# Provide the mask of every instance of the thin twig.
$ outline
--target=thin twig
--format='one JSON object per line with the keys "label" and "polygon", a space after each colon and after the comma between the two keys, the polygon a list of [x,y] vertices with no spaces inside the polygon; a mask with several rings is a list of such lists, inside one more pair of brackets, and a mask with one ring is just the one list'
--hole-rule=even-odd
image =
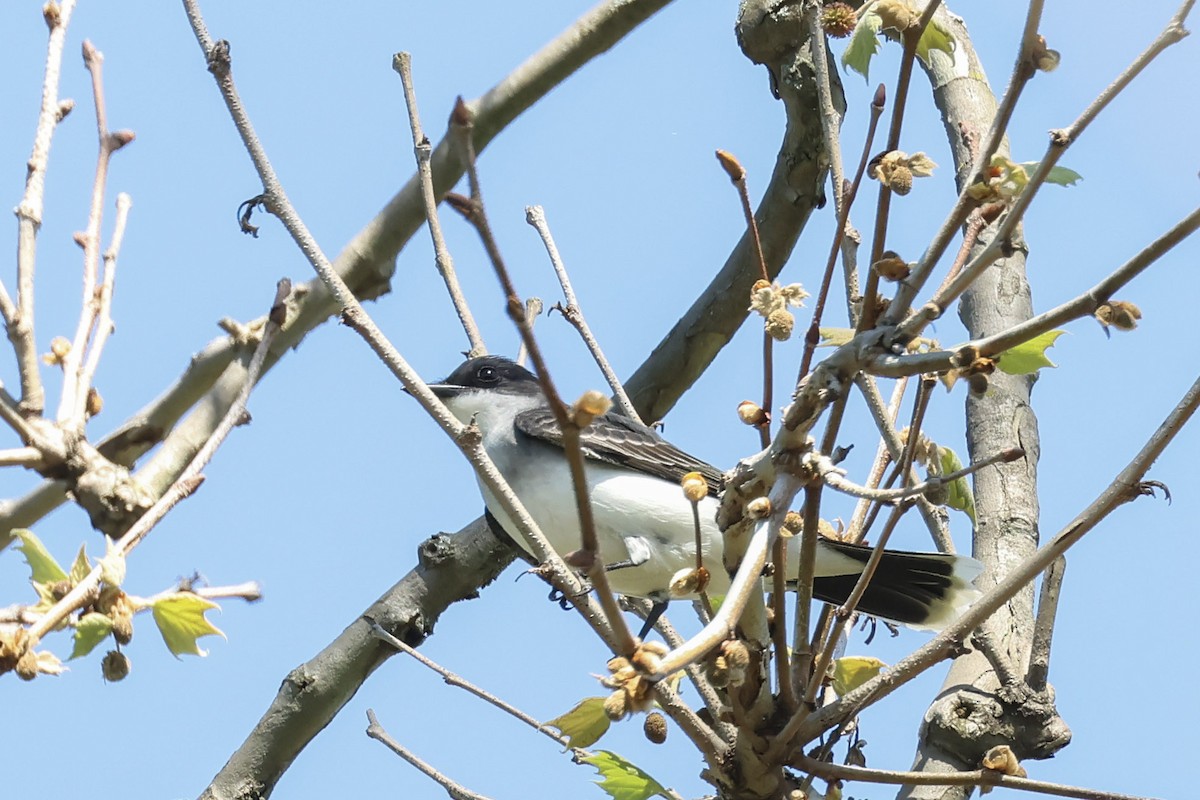
{"label": "thin twig", "polygon": [[559,394],[550,376],[548,367],[523,312],[523,307],[490,226],[483,201],[472,138],[472,117],[466,105],[460,97],[451,117],[451,131],[459,134],[472,195],[469,202],[455,201],[455,206],[475,228],[487,253],[505,296],[508,315],[517,327],[534,365],[540,385],[562,435],[562,447],[570,468],[581,532],[581,550],[592,558],[586,573],[615,638],[616,652],[627,657],[632,655],[638,644],[630,631],[609,583],[607,573],[599,549],[592,506],[589,497],[582,450],[580,444],[580,427]]}
{"label": "thin twig", "polygon": [[[532,296],[525,300],[524,316],[526,324],[532,328],[542,312],[544,305],[540,297]],[[525,366],[528,358],[528,351],[523,341],[522,341],[515,360],[520,366]]]}
{"label": "thin twig", "polygon": [[940,372],[950,368],[956,352],[972,349],[981,356],[992,357],[1073,320],[1090,315],[1113,295],[1200,227],[1200,207],[1197,207],[1170,229],[1094,286],[1063,304],[998,333],[969,342],[952,351],[939,351],[898,356],[884,355],[874,358],[866,368],[874,375],[896,377],[926,372]]}
{"label": "thin twig", "polygon": [[84,364],[79,386],[84,389],[86,402],[86,393],[92,386],[103,350],[114,328],[111,313],[117,258],[121,248],[132,202],[129,195],[123,192],[118,194],[116,201],[116,213],[111,241],[103,257],[103,279],[97,302],[97,317],[95,335]]}
{"label": "thin twig", "polygon": [[1043,691],[1046,687],[1048,678],[1051,649],[1060,593],[1066,566],[1065,556],[1061,556],[1048,567],[1043,576],[1030,648],[1029,665],[1026,677],[1026,684],[1035,691]]}
{"label": "thin twig", "polygon": [[373,710],[368,708],[367,713],[369,724],[366,733],[369,737],[378,741],[444,788],[453,800],[491,800],[486,796],[472,791],[454,781],[418,757],[389,735],[379,723]]}
{"label": "thin twig", "polygon": [[36,468],[44,464],[43,452],[35,447],[20,447],[0,450],[0,467],[13,466],[19,466],[29,468]]}
{"label": "thin twig", "polygon": [[[211,435],[179,476],[163,494],[129,529],[114,546],[114,551],[125,558],[154,528],[175,505],[193,493],[204,480],[202,472],[233,428],[244,423],[246,403],[260,373],[272,341],[280,326],[275,320],[269,319],[247,367],[245,379],[237,397]],[[67,616],[85,605],[99,585],[102,577],[102,567],[98,564],[89,574],[75,585],[69,593],[51,607],[41,619],[28,629],[29,647],[33,647],[40,638],[56,628]],[[290,291],[290,282],[285,279],[279,282],[274,308],[282,306],[283,300]]]}
{"label": "thin twig", "polygon": [[[941,4],[940,0],[932,0],[926,6],[919,20],[902,32],[903,47],[887,143],[886,152],[899,150],[900,137],[918,42]],[[892,190],[884,181],[880,182],[870,260],[871,265],[878,262],[884,253],[889,216]],[[859,331],[871,330],[876,324],[879,275],[874,269],[868,271],[864,290],[862,311],[857,327]]]}
{"label": "thin twig", "polygon": [[[855,380],[856,385],[862,393],[883,440],[886,445],[893,460],[898,461],[905,446],[894,426],[895,414],[886,411],[875,377],[862,372]],[[918,496],[917,507],[935,544],[941,552],[954,553],[956,549],[945,524],[945,512],[934,506],[925,496]],[[910,469],[907,480],[913,482],[918,480],[915,471]],[[856,534],[855,541],[862,539],[865,534],[865,529]]]}
{"label": "thin twig", "polygon": [[457,420],[411,368],[370,317],[337,271],[332,266],[288,199],[259,141],[232,79],[228,42],[214,42],[209,34],[196,0],[184,0],[185,12],[234,123],[258,173],[271,208],[343,310],[343,321],[362,337],[388,368],[467,457],[483,483],[497,498],[504,512],[511,519],[547,571],[547,579],[564,593],[601,637],[613,647],[615,642],[606,622],[590,611],[582,585],[550,545],[483,449],[478,436]]}
{"label": "thin twig", "polygon": [[793,644],[795,659],[792,681],[792,692],[798,703],[789,712],[796,715],[800,709],[799,703],[812,671],[814,652],[810,640],[811,618],[816,556],[819,536],[820,506],[822,486],[818,484],[805,486],[805,503],[797,582]]}
{"label": "thin twig", "polygon": [[[806,5],[805,18],[808,29],[808,37],[815,50],[813,58],[825,145],[831,159],[831,173],[837,220],[833,239],[820,286],[815,299],[812,321],[805,337],[805,346],[796,382],[808,373],[820,338],[819,330],[837,261],[837,255],[846,239],[850,210],[856,197],[870,157],[870,152],[884,107],[885,92],[882,83],[871,100],[867,133],[853,181],[847,188],[844,183],[840,144],[840,119],[833,106],[825,35],[819,24],[820,4],[813,2]],[[852,308],[853,297],[857,292],[857,274],[843,253],[847,305]]]}
{"label": "thin twig", "polygon": [[[878,487],[887,466],[891,461],[891,452],[887,440],[881,435],[875,456],[865,484],[868,487]],[[896,381],[884,418],[886,428],[893,430],[908,383],[907,377]],[[862,537],[856,534],[862,527],[868,511],[873,503],[864,497],[856,505],[846,529],[852,541],[860,541]]]}
{"label": "thin twig", "polygon": [[823,762],[800,755],[792,762],[794,766],[831,780],[857,780],[871,783],[914,786],[973,786],[1000,787],[1083,800],[1149,800],[1148,798],[1028,779],[1006,775],[998,771],[985,769],[959,773],[889,771]]}
{"label": "thin twig", "polygon": [[[893,509],[864,568],[848,598],[836,611],[837,620],[818,656],[818,660],[804,696],[806,706],[812,706],[831,662],[839,640],[864,594],[878,567],[889,539],[909,505],[902,503]],[[898,472],[902,475],[907,475],[913,462],[923,420],[935,381],[923,379],[919,385],[915,398],[908,439],[898,461]]]}
{"label": "thin twig", "polygon": [[46,175],[52,138],[58,124],[73,107],[71,101],[59,102],[58,95],[66,30],[76,5],[75,0],[63,0],[59,4],[46,6],[43,12],[50,30],[40,109],[31,156],[28,161],[25,191],[16,210],[18,221],[17,266],[17,300],[15,308],[7,292],[0,285],[0,310],[3,314],[8,336],[15,351],[21,386],[21,410],[31,415],[40,415],[44,407],[44,388],[41,382],[36,344],[34,320],[34,287],[37,235],[42,223]]}
{"label": "thin twig", "polygon": [[102,70],[103,55],[86,39],[82,48],[85,65],[90,73],[95,107],[98,139],[98,154],[87,225],[81,241],[84,250],[83,285],[80,317],[70,349],[63,360],[63,387],[56,421],[67,430],[82,432],[86,419],[87,396],[90,386],[85,380],[83,365],[86,351],[100,312],[101,299],[96,291],[100,254],[100,235],[103,212],[103,203],[111,155],[133,140],[133,133],[128,131],[110,132],[107,126]]}
{"label": "thin twig", "polygon": [[869,485],[860,485],[844,478],[840,469],[836,467],[828,457],[821,456],[813,458],[823,481],[831,488],[849,495],[878,503],[891,504],[910,498],[927,494],[929,490],[943,486],[994,464],[1011,462],[1024,456],[1024,451],[1019,448],[1010,448],[993,454],[952,472],[932,475],[924,481],[893,489],[885,489],[873,488]]}
{"label": "thin twig", "polygon": [[[731,743],[736,740],[737,730],[733,725],[723,719],[725,705],[702,668],[696,664],[688,664],[685,670],[694,687],[704,703],[712,720],[713,729],[724,742]],[[669,647],[675,648],[681,645],[684,640],[669,621],[666,614],[661,614],[654,629],[660,633]],[[626,597],[625,601],[633,607],[635,612],[644,619],[647,618],[651,605],[650,601],[639,598]]]}
{"label": "thin twig", "polygon": [[773,512],[765,518],[757,521],[736,574],[732,580],[725,599],[711,621],[697,634],[664,656],[653,671],[646,674],[652,679],[661,679],[690,663],[697,661],[722,642],[731,637],[751,596],[757,591],[761,598],[761,576],[771,547],[781,528],[785,514],[800,487],[799,480],[786,473],[780,473],[767,497]]}
{"label": "thin twig", "polygon": [[[1003,255],[1006,246],[1032,201],[1063,154],[1078,138],[1102,110],[1125,88],[1162,52],[1188,35],[1183,23],[1196,0],[1185,0],[1159,36],[1107,87],[1085,108],[1072,124],[1065,129],[1051,131],[1050,140],[1045,155],[997,229],[993,239],[962,271],[958,277],[945,290],[945,303],[951,302],[964,292],[981,272]],[[911,331],[924,324],[927,316],[941,312],[935,307],[927,306],[899,326],[898,331],[901,337],[910,335]]]}
{"label": "thin twig", "polygon": [[807,717],[802,714],[793,715],[776,738],[765,757],[769,761],[780,764],[798,747],[802,746],[867,702],[876,702],[948,656],[962,639],[1108,516],[1116,508],[1147,493],[1142,481],[1148,469],[1200,407],[1200,381],[1198,377],[1142,448],[1102,493],[1050,541],[1016,566],[932,640],[879,675]]}
{"label": "thin twig", "polygon": [[971,208],[976,204],[967,190],[979,177],[1001,145],[1009,122],[1023,89],[1036,72],[1031,55],[1037,44],[1039,26],[1045,0],[1030,0],[1022,35],[1009,83],[992,119],[992,123],[982,146],[975,155],[974,164],[963,180],[958,199],[911,274],[899,288],[885,318],[890,323],[901,320],[947,248]]}
{"label": "thin twig", "polygon": [[411,53],[399,52],[393,56],[393,69],[400,75],[409,116],[424,205],[435,254],[435,261],[470,345],[469,357],[478,357],[488,352],[460,286],[451,256],[441,229],[437,209],[437,198],[434,188],[431,161],[433,147],[421,127],[411,67]]}
{"label": "thin twig", "polygon": [[398,650],[412,657],[422,664],[440,675],[447,684],[460,688],[516,718],[564,747],[570,747],[569,739],[521,710],[452,672],[385,630],[377,621],[367,618],[374,636]]}
{"label": "thin twig", "polygon": [[544,245],[563,292],[567,304],[565,308],[560,305],[555,307],[572,326],[576,328],[613,392],[614,401],[624,415],[641,422],[641,420],[622,384],[606,358],[598,342],[592,333],[576,297],[571,282],[548,225],[543,207],[537,205],[526,207],[526,222],[536,229]]}

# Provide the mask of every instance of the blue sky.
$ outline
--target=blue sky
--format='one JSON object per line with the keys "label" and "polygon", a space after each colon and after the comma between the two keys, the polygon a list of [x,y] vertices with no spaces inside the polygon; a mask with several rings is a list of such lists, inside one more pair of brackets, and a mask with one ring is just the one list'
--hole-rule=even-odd
{"label": "blue sky", "polygon": [[[250,399],[253,425],[236,430],[207,471],[208,481],[131,556],[128,590],[147,596],[198,570],[216,585],[259,579],[267,597],[254,607],[231,601],[215,619],[229,640],[207,639],[208,658],[175,660],[141,619],[129,649],[134,671],[123,684],[104,685],[94,657],[57,679],[4,683],[0,746],[13,795],[195,797],[260,717],[287,671],[319,651],[415,562],[415,545],[436,530],[457,530],[482,510],[468,466],[347,328],[327,323],[273,370]],[[784,117],[764,74],[736,49],[732,4],[676,2],[522,115],[480,159],[488,208],[520,291],[555,301],[558,287],[523,207],[544,206],[590,322],[620,374],[628,376],[724,260],[744,224],[734,194],[711,152],[731,150],[747,168],[752,195],[767,183]],[[178,3],[83,1],[70,28],[61,94],[78,102],[54,140],[39,253],[38,347],[75,329],[80,259],[70,234],[84,225],[95,155],[94,113],[78,46],[86,36],[104,53],[110,127],[135,129],[138,140],[115,157],[108,192],[127,191],[135,202],[118,273],[114,334],[97,379],[106,407],[89,429],[103,435],[171,383],[227,316],[246,321],[263,313],[279,277],[308,280],[309,268],[280,227],[265,219],[258,240],[237,232],[235,206],[260,191]],[[237,84],[290,197],[328,255],[334,256],[413,172],[411,142],[392,53],[412,51],[419,100],[429,135],[438,137],[455,96],[476,97],[589,7],[581,2],[502,3],[456,3],[452,17],[436,4],[205,3],[212,35],[231,39]],[[1149,475],[1171,486],[1174,504],[1144,500],[1118,511],[1070,553],[1050,676],[1076,740],[1052,761],[1027,765],[1032,777],[1144,795],[1188,797],[1194,782],[1179,773],[1195,749],[1194,637],[1189,632],[1200,488],[1193,460],[1200,434],[1186,430]],[[1092,126],[1062,161],[1085,176],[1074,189],[1046,188],[1025,222],[1035,308],[1049,309],[1091,285],[1196,206],[1199,49],[1191,39],[1171,49]],[[1052,536],[1109,483],[1196,377],[1193,290],[1181,282],[1198,261],[1200,242],[1187,241],[1120,294],[1145,312],[1138,332],[1107,338],[1091,320],[1070,325],[1033,393],[1042,433],[1041,534]],[[283,777],[276,796],[306,798],[341,794],[439,796],[433,784],[363,735],[369,706],[396,738],[467,786],[494,797],[596,796],[590,769],[575,766],[544,739],[399,656],[384,666]],[[602,645],[513,568],[477,600],[450,609],[424,652],[538,717],[550,719],[599,689],[592,677],[607,657]],[[1016,161],[1041,158],[1048,129],[1063,127],[1157,34],[1174,6],[1155,0],[1118,14],[1051,4],[1041,29],[1064,63],[1032,83],[1009,131]],[[734,418],[737,402],[757,394],[759,333],[744,329],[666,420],[668,437],[722,468],[755,450],[756,438]],[[423,230],[400,255],[392,293],[368,307],[401,351],[430,380],[446,374],[464,349]],[[0,185],[13,206],[19,201],[37,112],[45,38],[39,2],[0,5],[3,123],[0,127]],[[897,205],[890,245],[918,253],[953,198],[944,133],[919,75],[901,149],[927,151],[943,169]],[[921,714],[942,678],[936,669],[871,711],[863,722],[870,766],[908,769]],[[513,353],[516,339],[475,236],[448,213],[443,221],[466,290],[494,352]],[[699,759],[677,732],[657,749],[629,722],[603,741],[688,797],[704,793]],[[1005,4],[959,3],[996,91],[1006,82],[1024,10]],[[557,379],[568,395],[601,383],[570,327],[554,316],[537,324]],[[79,509],[63,507],[34,529],[61,559],[102,546]],[[829,244],[830,208],[806,230],[783,277],[814,287]],[[936,396],[927,420],[934,439],[963,452],[962,390]],[[861,477],[875,447],[861,404],[852,404],[846,438],[858,445],[846,466]],[[873,84],[847,76],[849,150],[857,152]],[[27,598],[22,558],[0,552],[0,605]],[[849,649],[893,662],[926,639],[908,632]],[[37,482],[11,469],[0,474],[0,497],[20,496]],[[931,546],[918,520],[905,520],[896,545],[920,550]],[[872,79],[893,82],[898,49],[888,46],[873,66]],[[946,344],[964,338],[953,313],[934,332]],[[14,253],[16,224],[0,227],[0,252]],[[848,796],[886,798],[891,790],[856,784]],[[778,348],[780,363],[797,363],[800,344]],[[967,550],[971,531],[956,518],[955,541]],[[16,367],[3,355],[0,378],[13,386]],[[70,645],[62,634],[48,644],[65,657]],[[0,275],[12,287],[12,259]]]}

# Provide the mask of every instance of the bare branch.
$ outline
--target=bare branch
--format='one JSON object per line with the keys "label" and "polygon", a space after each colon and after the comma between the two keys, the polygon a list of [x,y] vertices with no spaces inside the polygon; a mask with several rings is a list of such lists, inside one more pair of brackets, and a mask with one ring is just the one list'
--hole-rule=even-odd
{"label": "bare branch", "polygon": [[102,283],[97,300],[97,315],[95,335],[84,364],[79,383],[80,388],[84,390],[84,402],[86,403],[87,391],[93,387],[93,381],[104,348],[113,330],[111,311],[117,259],[122,243],[132,202],[129,194],[119,193],[116,202],[116,215],[111,242],[103,257],[104,266]]}
{"label": "bare branch", "polygon": [[[110,132],[107,127],[106,110],[102,73],[103,55],[86,39],[83,44],[84,63],[91,75],[98,135],[98,154],[87,226],[80,240],[84,250],[83,285],[80,317],[70,349],[63,360],[63,387],[56,421],[66,430],[82,434],[86,420],[87,397],[90,386],[85,380],[84,361],[103,301],[96,287],[100,260],[100,236],[104,195],[107,183],[108,169],[112,154],[133,140],[133,133],[128,131]],[[119,233],[123,235],[122,223]]]}
{"label": "bare branch", "polygon": [[1147,470],[1200,406],[1200,378],[1198,378],[1144,446],[1105,490],[1085,509],[1050,541],[1010,571],[958,618],[932,640],[875,678],[804,719],[794,716],[781,732],[767,756],[781,762],[793,748],[810,741],[831,725],[835,724],[866,700],[876,702],[947,656],[959,641],[1042,572],[1055,560],[1118,507],[1142,495],[1142,480]]}
{"label": "bare branch", "polygon": [[16,211],[18,222],[17,267],[17,304],[15,308],[6,290],[0,284],[0,310],[3,314],[8,336],[16,353],[21,385],[21,409],[25,414],[40,415],[44,407],[44,391],[40,376],[34,325],[34,283],[37,235],[42,223],[45,183],[51,142],[57,125],[71,110],[71,101],[60,102],[58,98],[63,53],[67,28],[76,4],[74,0],[62,0],[60,4],[46,6],[45,18],[50,30],[39,117],[27,173],[25,191]]}
{"label": "bare branch", "polygon": [[433,148],[421,127],[411,69],[411,54],[401,51],[393,57],[393,67],[400,75],[409,116],[421,188],[421,192],[434,249],[436,265],[446,285],[447,290],[470,344],[469,357],[478,357],[488,352],[459,284],[451,256],[441,230],[437,209],[437,199],[434,188],[431,161]]}
{"label": "bare branch", "polygon": [[[204,480],[202,471],[233,428],[244,423],[245,405],[261,370],[272,339],[281,325],[269,320],[247,369],[247,376],[241,391],[212,434],[172,485],[115,544],[114,551],[126,557],[153,529],[175,505],[192,494]],[[29,647],[34,647],[39,639],[57,627],[67,616],[85,605],[101,581],[102,567],[97,565],[42,617],[28,629]],[[285,295],[290,289],[290,281],[283,279],[279,284],[276,305],[281,303],[280,294]]]}
{"label": "bare branch", "polygon": [[581,336],[613,392],[614,399],[623,414],[636,420],[642,421],[625,391],[624,387],[604,355],[598,342],[592,333],[576,297],[567,272],[549,228],[542,206],[527,206],[526,211],[526,222],[535,228],[542,240],[567,302],[566,307],[557,306],[566,320],[574,326]]}
{"label": "bare branch", "polygon": [[472,137],[473,125],[469,111],[460,98],[451,117],[451,133],[460,137],[472,195],[470,199],[455,199],[454,206],[476,229],[502,288],[508,315],[518,330],[526,350],[534,366],[540,386],[562,436],[562,446],[570,471],[580,526],[582,552],[587,560],[586,573],[611,632],[608,642],[616,654],[630,657],[639,645],[627,625],[608,580],[607,571],[600,555],[592,505],[589,499],[583,452],[580,443],[581,424],[577,422],[573,410],[564,403],[553,382],[549,369],[525,315],[523,304],[508,271],[489,223],[482,197]]}
{"label": "bare branch", "polygon": [[489,704],[505,712],[553,740],[564,747],[570,747],[569,739],[512,705],[470,682],[434,661],[391,634],[375,621],[367,618],[372,634],[401,652],[405,653],[441,676],[447,684],[463,689]]}
{"label": "bare branch", "polygon": [[1043,576],[1034,630],[1031,639],[1029,663],[1026,679],[1027,684],[1035,691],[1042,691],[1046,688],[1049,669],[1050,655],[1061,587],[1066,567],[1066,556],[1060,556],[1048,567]]}
{"label": "bare branch", "polygon": [[1082,800],[1149,800],[1145,798],[1005,775],[997,771],[984,769],[967,772],[949,773],[910,772],[879,770],[819,761],[800,755],[792,762],[795,766],[825,778],[836,780],[856,780],[873,783],[916,786],[920,785],[1002,787],[1061,797],[1078,798]]}
{"label": "bare branch", "polygon": [[444,788],[453,800],[490,800],[485,796],[474,792],[455,782],[419,758],[389,735],[379,723],[373,710],[368,708],[367,713],[369,724],[366,732],[369,737],[378,741]]}

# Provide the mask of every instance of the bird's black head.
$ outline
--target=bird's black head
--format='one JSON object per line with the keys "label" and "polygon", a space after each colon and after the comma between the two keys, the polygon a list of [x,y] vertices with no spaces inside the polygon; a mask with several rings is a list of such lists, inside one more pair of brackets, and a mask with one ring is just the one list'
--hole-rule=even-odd
{"label": "bird's black head", "polygon": [[491,391],[510,394],[528,394],[541,393],[537,378],[529,370],[502,356],[488,355],[467,360],[442,381],[430,385],[431,390],[441,398],[451,397],[469,391]]}

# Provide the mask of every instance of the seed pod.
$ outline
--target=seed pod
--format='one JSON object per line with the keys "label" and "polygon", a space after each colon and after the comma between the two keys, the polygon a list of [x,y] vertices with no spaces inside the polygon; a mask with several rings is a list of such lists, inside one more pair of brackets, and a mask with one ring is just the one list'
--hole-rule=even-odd
{"label": "seed pod", "polygon": [[643,729],[646,738],[653,743],[657,744],[661,744],[665,742],[668,730],[666,719],[662,713],[655,711],[647,715],[644,722]]}
{"label": "seed pod", "polygon": [[123,653],[116,650],[106,652],[101,664],[103,679],[109,682],[117,682],[123,680],[129,673],[131,665],[127,656]]}
{"label": "seed pod", "polygon": [[15,667],[15,671],[17,675],[21,680],[28,681],[33,680],[39,672],[37,658],[36,654],[31,650],[26,650],[18,660]]}
{"label": "seed pod", "polygon": [[890,187],[897,195],[904,196],[911,192],[913,181],[913,172],[909,167],[902,165],[897,165],[893,169],[887,183]]}
{"label": "seed pod", "polygon": [[835,38],[843,38],[849,36],[853,31],[857,23],[857,14],[854,8],[843,2],[834,2],[825,6],[822,10],[820,17],[821,26],[825,33]]}
{"label": "seed pod", "polygon": [[778,309],[769,313],[765,328],[767,334],[777,341],[787,341],[791,336],[795,323],[794,315],[785,309]]}

